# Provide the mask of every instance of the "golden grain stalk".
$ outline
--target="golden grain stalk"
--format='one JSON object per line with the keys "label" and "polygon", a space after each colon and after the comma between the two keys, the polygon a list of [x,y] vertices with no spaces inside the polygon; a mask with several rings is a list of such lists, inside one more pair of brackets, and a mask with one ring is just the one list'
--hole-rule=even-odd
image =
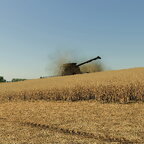
{"label": "golden grain stalk", "polygon": [[126,103],[132,101],[144,101],[144,68],[135,68],[137,69],[132,69],[113,71],[107,71],[98,73],[84,74],[68,76],[60,77],[52,77],[44,79],[39,79],[23,81],[24,82],[10,83],[0,84],[0,100],[1,102],[6,101],[29,100],[66,100],[71,101],[86,100],[94,99],[99,101],[108,102],[119,102]]}

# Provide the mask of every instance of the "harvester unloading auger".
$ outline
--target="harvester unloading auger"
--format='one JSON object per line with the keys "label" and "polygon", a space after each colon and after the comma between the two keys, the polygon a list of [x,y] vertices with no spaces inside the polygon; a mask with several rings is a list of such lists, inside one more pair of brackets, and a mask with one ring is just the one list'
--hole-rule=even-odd
{"label": "harvester unloading auger", "polygon": [[60,72],[62,76],[67,75],[82,74],[82,72],[80,70],[80,66],[84,65],[85,64],[93,61],[98,59],[102,59],[101,58],[100,56],[96,56],[98,57],[89,60],[85,62],[79,64],[75,63],[67,63],[62,65],[61,68],[61,72]]}

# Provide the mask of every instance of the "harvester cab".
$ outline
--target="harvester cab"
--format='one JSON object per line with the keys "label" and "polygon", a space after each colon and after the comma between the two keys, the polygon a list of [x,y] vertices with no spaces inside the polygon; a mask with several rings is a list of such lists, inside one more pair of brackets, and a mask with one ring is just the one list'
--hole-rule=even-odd
{"label": "harvester cab", "polygon": [[60,69],[60,72],[62,76],[69,75],[82,74],[82,72],[80,70],[80,66],[84,65],[85,64],[93,61],[98,59],[102,59],[100,58],[102,57],[98,56],[97,57],[84,62],[79,64],[75,63],[67,63],[62,65]]}

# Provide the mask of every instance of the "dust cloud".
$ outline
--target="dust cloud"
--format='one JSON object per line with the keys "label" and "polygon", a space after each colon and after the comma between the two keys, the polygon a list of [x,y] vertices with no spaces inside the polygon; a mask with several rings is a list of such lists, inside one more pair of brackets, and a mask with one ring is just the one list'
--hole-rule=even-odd
{"label": "dust cloud", "polygon": [[100,72],[105,70],[105,67],[103,63],[99,60],[97,61],[95,61],[84,65],[80,67],[81,72],[83,73],[87,73]]}
{"label": "dust cloud", "polygon": [[48,56],[48,59],[49,63],[46,69],[46,71],[48,71],[51,76],[54,76],[61,75],[60,69],[61,71],[61,66],[66,63],[78,62],[76,60],[76,54],[74,54],[74,51],[70,50],[72,51],[68,50],[70,51],[65,50],[65,51],[58,50],[56,51],[52,54]]}
{"label": "dust cloud", "polygon": [[[61,66],[66,63],[75,63],[79,64],[80,63],[88,60],[89,59],[81,58],[76,54],[72,50],[70,51],[62,51],[58,50],[48,57],[49,61],[49,65],[47,67],[47,71],[49,72],[50,76],[56,76],[61,75]],[[91,62],[81,66],[80,65],[80,69],[82,73],[87,73],[100,72],[105,70],[105,65],[100,61],[102,60],[98,60]],[[92,58],[91,56],[90,60]]]}

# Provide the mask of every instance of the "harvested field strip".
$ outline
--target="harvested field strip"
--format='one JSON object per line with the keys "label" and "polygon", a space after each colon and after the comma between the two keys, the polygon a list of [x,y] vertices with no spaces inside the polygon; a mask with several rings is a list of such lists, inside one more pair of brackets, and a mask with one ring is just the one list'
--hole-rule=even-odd
{"label": "harvested field strip", "polygon": [[21,124],[28,125],[34,127],[42,128],[44,129],[48,129],[53,131],[62,132],[62,133],[74,135],[83,137],[88,138],[98,139],[104,141],[109,142],[113,142],[128,143],[138,143],[138,141],[129,141],[128,139],[124,138],[119,138],[113,137],[106,135],[98,135],[98,134],[96,135],[92,133],[85,132],[77,130],[65,129],[57,127],[50,125],[41,124],[29,122],[24,122]]}
{"label": "harvested field strip", "polygon": [[[124,104],[101,104],[95,101],[90,101],[68,102],[54,102],[38,101],[36,102],[12,102],[4,103],[0,105],[0,121],[6,121],[5,118],[9,121],[21,124],[22,127],[27,127],[34,128],[32,127],[40,128],[44,131],[50,131],[55,133],[66,134],[71,137],[77,136],[81,139],[85,139],[89,138],[92,142],[94,138],[94,140],[101,141],[114,142],[129,143],[127,142],[144,143],[144,136],[143,138],[144,130],[143,131],[144,123],[143,119],[144,111],[144,103]],[[38,131],[38,129],[34,129],[34,131]]]}
{"label": "harvested field strip", "polygon": [[4,120],[6,122],[19,123],[23,125],[29,126],[37,128],[41,128],[47,130],[47,129],[49,130],[58,132],[66,134],[79,136],[82,137],[96,139],[108,142],[113,142],[128,143],[138,143],[138,141],[134,140],[136,141],[131,141],[125,138],[118,138],[107,135],[101,134],[101,135],[99,134],[95,135],[94,133],[90,133],[82,131],[71,129],[68,128],[66,129],[54,126],[53,125],[43,124],[31,122],[25,122],[15,121],[11,121],[5,118],[0,117],[0,120]]}

